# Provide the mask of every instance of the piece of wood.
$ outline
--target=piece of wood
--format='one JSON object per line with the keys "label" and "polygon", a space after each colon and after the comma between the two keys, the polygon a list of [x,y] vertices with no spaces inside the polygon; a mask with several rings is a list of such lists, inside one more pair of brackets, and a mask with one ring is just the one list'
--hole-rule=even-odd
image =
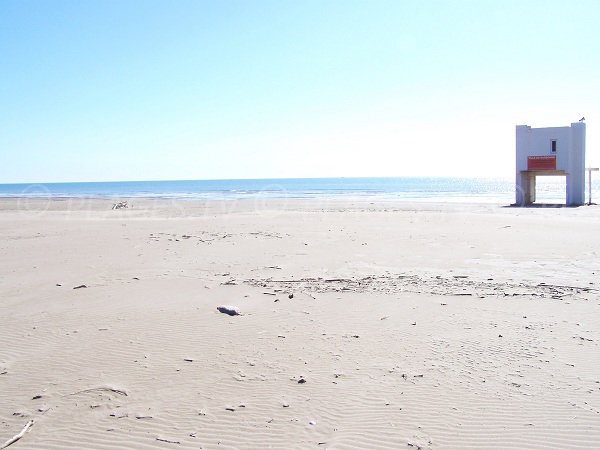
{"label": "piece of wood", "polygon": [[32,418],[19,433],[8,440],[0,447],[0,450],[8,447],[16,442],[21,439],[28,430],[33,426],[34,422]]}
{"label": "piece of wood", "polygon": [[113,210],[118,209],[127,208],[129,207],[127,201],[120,201],[122,202],[118,202],[114,204],[113,204],[112,208]]}
{"label": "piece of wood", "polygon": [[170,440],[165,438],[156,437],[156,440],[161,442],[165,442],[168,443],[181,445],[181,442],[179,441]]}
{"label": "piece of wood", "polygon": [[123,390],[107,387],[98,387],[96,388],[92,388],[79,391],[69,394],[66,395],[69,396],[76,395],[78,394],[92,392],[97,391],[112,392],[116,394],[124,396],[128,396],[128,394]]}

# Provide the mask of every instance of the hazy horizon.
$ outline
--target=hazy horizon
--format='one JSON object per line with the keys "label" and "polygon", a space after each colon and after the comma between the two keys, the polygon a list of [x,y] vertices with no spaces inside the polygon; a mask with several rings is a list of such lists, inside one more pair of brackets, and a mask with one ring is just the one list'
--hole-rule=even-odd
{"label": "hazy horizon", "polygon": [[[427,175],[423,176],[417,175],[391,176],[339,176],[329,177],[325,176],[321,177],[278,177],[258,178],[254,177],[240,178],[213,178],[191,179],[141,179],[119,180],[85,180],[63,181],[29,181],[10,183],[0,183],[0,185],[32,185],[37,184],[41,185],[48,184],[71,184],[94,183],[150,183],[173,182],[192,182],[215,181],[254,181],[277,180],[316,180],[365,179],[408,179],[412,178],[419,179],[425,178],[440,179],[449,179],[453,178],[460,179],[472,179],[491,180],[495,179],[502,180],[512,180],[515,176],[463,176],[441,175]],[[548,179],[553,178],[563,178],[560,176],[543,176]]]}
{"label": "hazy horizon", "polygon": [[599,166],[596,117],[600,117],[600,61],[594,56],[599,43],[600,2],[590,1],[571,3],[555,1],[427,1],[415,3],[388,1],[284,1],[226,2],[190,1],[56,2],[10,0],[0,3],[0,51],[3,56],[0,83],[0,184],[174,180],[437,176],[460,177],[510,177],[514,176],[515,125],[564,126],[587,117],[587,165]]}

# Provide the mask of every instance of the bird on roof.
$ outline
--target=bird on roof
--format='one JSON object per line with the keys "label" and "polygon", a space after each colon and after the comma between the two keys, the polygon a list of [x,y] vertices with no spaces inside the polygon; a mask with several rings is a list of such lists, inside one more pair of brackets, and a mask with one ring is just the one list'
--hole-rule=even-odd
{"label": "bird on roof", "polygon": [[585,117],[583,117],[578,121],[580,122],[584,122],[585,121]]}

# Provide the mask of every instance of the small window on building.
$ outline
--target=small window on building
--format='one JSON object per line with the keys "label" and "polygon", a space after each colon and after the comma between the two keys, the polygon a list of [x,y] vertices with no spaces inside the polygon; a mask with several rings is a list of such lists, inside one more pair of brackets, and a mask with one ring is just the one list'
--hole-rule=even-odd
{"label": "small window on building", "polygon": [[557,141],[555,140],[551,140],[551,150],[552,152],[556,152],[557,145]]}

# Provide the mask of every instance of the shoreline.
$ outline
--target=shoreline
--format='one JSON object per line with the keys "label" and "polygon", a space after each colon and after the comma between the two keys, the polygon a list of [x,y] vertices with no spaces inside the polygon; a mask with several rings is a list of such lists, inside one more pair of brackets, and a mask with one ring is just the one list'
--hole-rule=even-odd
{"label": "shoreline", "polygon": [[97,195],[61,196],[54,195],[49,197],[39,196],[0,196],[0,202],[19,201],[59,202],[72,201],[106,201],[117,202],[122,201],[133,202],[137,201],[146,202],[158,201],[167,202],[180,202],[184,203],[193,202],[255,202],[259,201],[274,202],[297,201],[332,202],[364,202],[385,203],[396,202],[400,204],[408,203],[423,204],[464,204],[509,205],[513,198],[504,200],[490,196],[465,196],[467,195],[422,197],[416,196],[403,196],[391,194],[357,194],[277,195],[246,194],[238,195],[229,194],[219,195],[208,194],[204,196],[195,195],[193,196],[145,195],[129,196],[125,195],[119,196],[111,195],[101,196]]}
{"label": "shoreline", "polygon": [[[379,195],[349,195],[327,194],[311,196],[276,196],[272,195],[260,196],[245,195],[241,196],[226,195],[222,196],[191,197],[163,196],[55,196],[48,197],[26,196],[0,196],[0,205],[8,205],[15,202],[26,202],[34,204],[37,208],[43,204],[61,203],[69,202],[82,204],[84,202],[96,203],[101,202],[116,202],[125,201],[129,203],[138,202],[146,205],[152,203],[160,203],[164,204],[180,202],[186,204],[238,202],[242,203],[255,202],[282,203],[288,202],[335,203],[339,204],[348,203],[393,204],[404,205],[408,204],[445,206],[446,205],[458,205],[516,207],[513,197],[504,201],[497,198],[458,196],[453,198],[437,197],[406,197]],[[570,209],[564,203],[549,201],[538,201],[533,206],[523,207],[524,209],[540,207],[561,205]],[[596,202],[591,205],[586,204],[572,208],[576,208],[587,206],[596,206]]]}

